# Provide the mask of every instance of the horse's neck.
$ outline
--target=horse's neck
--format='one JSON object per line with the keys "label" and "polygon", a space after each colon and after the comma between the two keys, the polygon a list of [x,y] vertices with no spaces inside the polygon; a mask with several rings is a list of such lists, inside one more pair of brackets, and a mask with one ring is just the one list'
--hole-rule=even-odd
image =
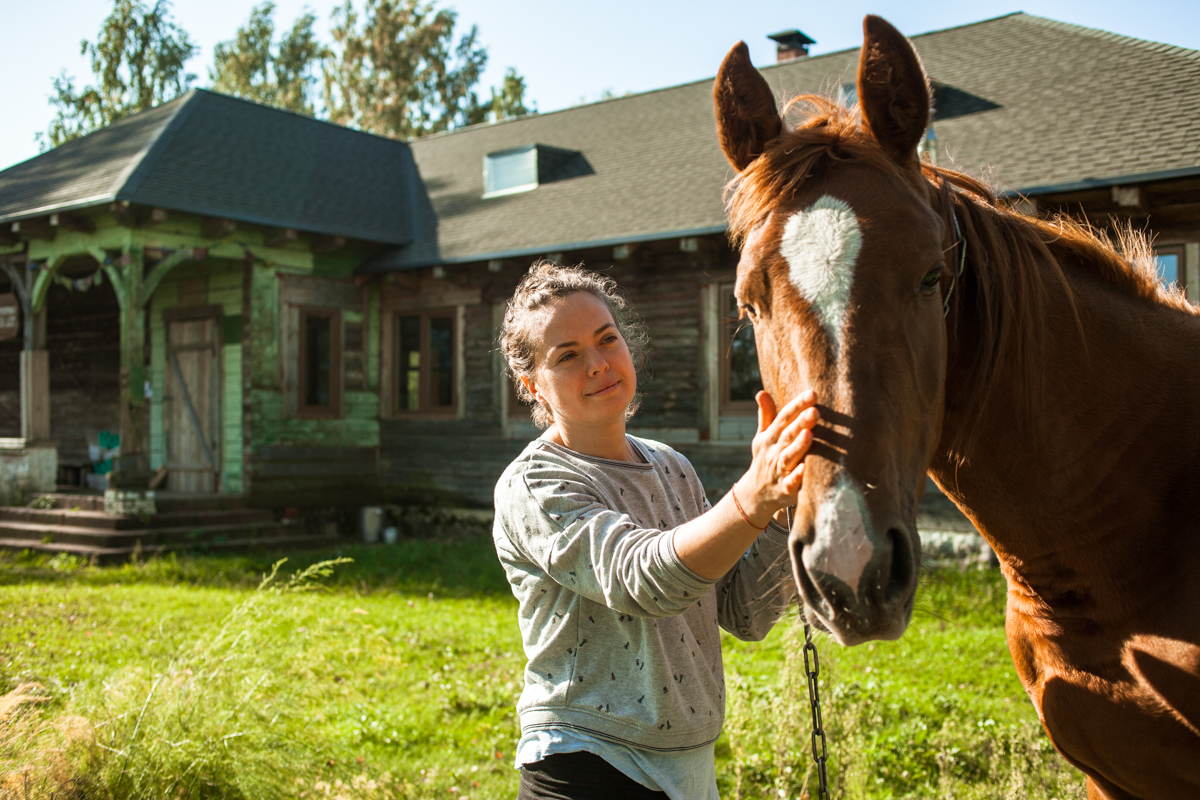
{"label": "horse's neck", "polygon": [[[964,464],[940,457],[931,471],[936,481],[975,522],[1008,566],[1019,565],[1025,577],[1035,581],[1039,566],[1050,576],[1073,560],[1105,573],[1159,545],[1170,546],[1178,530],[1172,519],[1200,519],[1200,494],[1192,486],[1200,455],[1200,317],[1128,296],[1119,289],[1068,265],[1067,274],[1078,318],[1065,291],[1055,278],[1048,279],[1044,347],[1042,351],[1040,403],[1027,416],[1018,405],[1024,401],[1014,376],[1001,373],[1000,390],[984,407],[975,439]],[[968,410],[947,408],[943,444],[975,419]],[[953,365],[947,376],[947,398],[961,394]],[[949,363],[962,362],[975,354],[951,352]]]}

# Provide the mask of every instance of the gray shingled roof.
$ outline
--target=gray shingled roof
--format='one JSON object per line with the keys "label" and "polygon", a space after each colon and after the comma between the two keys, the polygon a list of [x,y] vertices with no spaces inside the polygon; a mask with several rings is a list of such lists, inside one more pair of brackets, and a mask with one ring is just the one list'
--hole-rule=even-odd
{"label": "gray shingled roof", "polygon": [[108,203],[116,200],[250,223],[397,245],[412,242],[416,174],[409,145],[204,90],[194,90],[170,102],[131,117],[0,172],[0,223]]}
{"label": "gray shingled roof", "polygon": [[[722,187],[733,174],[717,148],[709,80],[696,83],[422,139],[412,145],[428,199],[414,244],[375,260],[367,269],[394,269],[568,250],[576,247],[723,231]],[[1148,42],[1019,13],[912,38],[938,91],[939,161],[987,178],[996,188],[1031,193],[1200,172],[1200,52]],[[483,200],[482,158],[488,153],[533,143],[580,151],[593,173],[543,185],[533,191]],[[854,49],[763,67],[763,73],[782,99],[805,91],[835,95],[840,84],[853,81],[859,50]]]}

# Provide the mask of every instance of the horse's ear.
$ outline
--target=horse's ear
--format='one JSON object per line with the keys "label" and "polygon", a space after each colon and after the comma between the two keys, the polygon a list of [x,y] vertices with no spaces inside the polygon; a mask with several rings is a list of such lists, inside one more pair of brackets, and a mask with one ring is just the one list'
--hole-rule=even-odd
{"label": "horse's ear", "polygon": [[782,130],[782,123],[774,97],[766,81],[751,62],[745,42],[739,42],[727,54],[716,77],[713,92],[717,131],[721,149],[735,170],[740,172],[762,153],[767,143],[779,136]]}
{"label": "horse's ear", "polygon": [[892,159],[903,166],[917,162],[917,149],[928,123],[931,104],[929,82],[918,56],[908,39],[882,17],[867,15],[864,20],[864,42],[859,61],[857,81],[859,101],[865,127]]}

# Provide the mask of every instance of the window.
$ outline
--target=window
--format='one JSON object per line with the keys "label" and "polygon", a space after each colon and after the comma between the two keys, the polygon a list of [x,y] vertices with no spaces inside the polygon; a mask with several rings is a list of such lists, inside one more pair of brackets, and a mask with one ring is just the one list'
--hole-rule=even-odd
{"label": "window", "polygon": [[400,412],[453,412],[456,404],[454,367],[456,347],[455,338],[455,313],[451,308],[435,311],[396,314],[395,321],[397,368],[395,372],[395,411]]}
{"label": "window", "polygon": [[341,405],[341,311],[336,309],[314,308],[301,308],[299,332],[299,393],[297,410],[302,417],[340,417]]}
{"label": "window", "polygon": [[483,161],[484,182],[484,199],[533,190],[543,184],[594,174],[594,170],[581,152],[540,144],[531,144],[486,154]]}
{"label": "window", "polygon": [[1186,285],[1184,247],[1180,246],[1157,248],[1155,254],[1159,280],[1165,285],[1177,284],[1181,286]]}
{"label": "window", "polygon": [[538,186],[538,149],[536,145],[526,146],[487,154],[484,159],[485,198],[531,190]]}
{"label": "window", "polygon": [[720,319],[720,414],[725,415],[753,415],[758,410],[754,395],[763,388],[759,371],[756,344],[752,327],[747,320],[738,318],[737,304],[732,285],[721,286],[719,299]]}

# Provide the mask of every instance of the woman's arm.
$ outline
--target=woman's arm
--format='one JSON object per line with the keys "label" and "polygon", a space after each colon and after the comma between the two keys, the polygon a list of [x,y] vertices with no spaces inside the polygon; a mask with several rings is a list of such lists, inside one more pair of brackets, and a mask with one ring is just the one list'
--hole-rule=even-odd
{"label": "woman's arm", "polygon": [[815,392],[806,390],[777,413],[774,402],[767,392],[758,392],[759,419],[758,430],[752,444],[753,461],[749,469],[714,507],[699,517],[676,529],[673,541],[676,552],[683,564],[703,579],[715,580],[726,574],[738,561],[767,525],[771,518],[783,509],[796,504],[803,479],[803,458],[812,443],[812,429],[819,417]]}

